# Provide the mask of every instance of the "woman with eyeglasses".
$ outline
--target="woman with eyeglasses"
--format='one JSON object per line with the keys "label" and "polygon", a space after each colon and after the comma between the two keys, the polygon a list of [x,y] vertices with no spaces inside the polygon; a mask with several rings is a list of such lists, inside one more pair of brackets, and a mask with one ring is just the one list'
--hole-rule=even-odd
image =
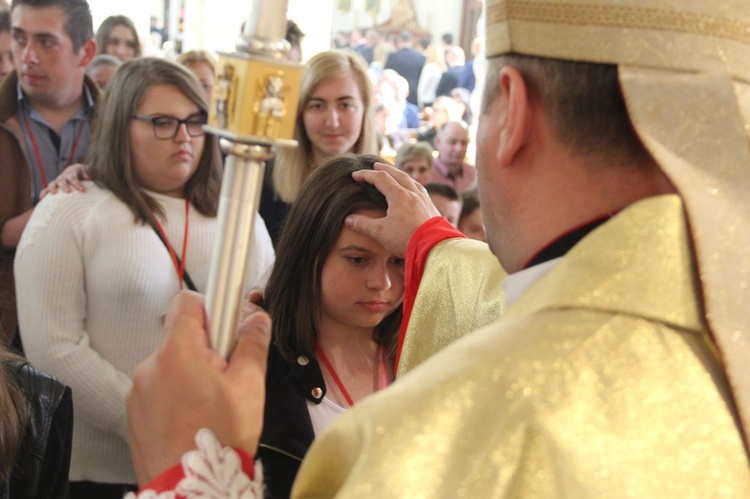
{"label": "woman with eyeglasses", "polygon": [[[192,73],[177,64],[154,58],[140,58],[121,65],[98,112],[89,163],[97,180],[87,183],[85,191],[47,196],[38,206],[17,249],[15,270],[19,301],[20,331],[26,354],[34,366],[52,374],[72,388],[75,406],[73,448],[70,474],[72,497],[119,497],[136,482],[128,451],[125,404],[133,368],[156,348],[160,341],[165,312],[174,295],[182,288],[206,292],[209,262],[217,227],[216,216],[220,184],[220,157],[215,137],[203,134],[207,105],[204,91]],[[263,287],[274,260],[271,240],[260,217],[256,214],[249,269],[249,287]]]}

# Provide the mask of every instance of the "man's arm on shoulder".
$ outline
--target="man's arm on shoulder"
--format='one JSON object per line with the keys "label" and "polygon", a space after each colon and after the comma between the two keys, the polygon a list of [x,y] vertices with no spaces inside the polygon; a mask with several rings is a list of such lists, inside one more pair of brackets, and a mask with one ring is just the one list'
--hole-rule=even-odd
{"label": "man's arm on shoulder", "polygon": [[0,243],[3,250],[9,251],[15,249],[20,241],[23,232],[35,208],[32,208],[16,216],[5,220],[0,231]]}

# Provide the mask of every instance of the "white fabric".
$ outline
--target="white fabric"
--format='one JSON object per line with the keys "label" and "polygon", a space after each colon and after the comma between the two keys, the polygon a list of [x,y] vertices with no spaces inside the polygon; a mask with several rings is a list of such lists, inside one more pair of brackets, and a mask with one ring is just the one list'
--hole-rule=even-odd
{"label": "white fabric", "polygon": [[320,404],[316,404],[308,400],[307,405],[315,436],[319,435],[332,423],[342,415],[346,413],[349,409],[342,407],[331,400],[327,397],[324,397]]}
{"label": "white fabric", "polygon": [[157,492],[151,489],[142,490],[138,495],[129,492],[124,499],[174,499],[179,496],[190,498],[217,499],[247,499],[264,497],[263,488],[263,470],[260,461],[255,463],[254,476],[252,480],[243,471],[240,457],[234,449],[222,446],[213,432],[204,428],[196,434],[195,441],[198,449],[187,452],[182,458],[181,464],[184,477],[172,491]]}
{"label": "white fabric", "polygon": [[[131,386],[130,376],[135,366],[149,355],[160,343],[165,314],[180,285],[169,253],[150,225],[135,224],[133,213],[110,192],[88,182],[86,193],[49,195],[37,206],[18,247],[15,263],[20,328],[26,353],[34,366],[55,376],[72,388],[75,411],[71,479],[101,482],[135,483],[127,445],[125,397]],[[210,257],[217,225],[216,218],[206,218],[191,207],[186,267],[198,290],[205,291]],[[272,244],[262,219],[256,214],[255,239],[250,246],[252,285],[258,287],[264,285],[274,260]],[[182,248],[185,206],[184,200],[152,194],[163,206],[167,216],[163,226],[178,255]]]}
{"label": "white fabric", "polygon": [[440,67],[434,63],[426,63],[423,67],[419,79],[417,91],[418,103],[420,108],[424,107],[427,103],[432,104],[436,98],[436,91],[443,73]]}
{"label": "white fabric", "polygon": [[502,283],[506,308],[510,306],[533,284],[544,276],[561,262],[562,257],[560,257],[534,266],[509,275],[505,279]]}

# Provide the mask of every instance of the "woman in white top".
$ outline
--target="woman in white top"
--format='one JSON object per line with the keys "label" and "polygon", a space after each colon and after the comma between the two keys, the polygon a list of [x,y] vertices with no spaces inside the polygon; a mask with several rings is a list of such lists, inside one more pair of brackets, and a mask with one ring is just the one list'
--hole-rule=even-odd
{"label": "woman in white top", "polygon": [[430,44],[426,50],[426,59],[420,75],[417,91],[418,102],[420,109],[429,106],[436,100],[436,90],[443,74],[447,68],[444,56],[444,52],[442,48],[435,44]]}
{"label": "woman in white top", "polygon": [[[164,315],[174,295],[182,288],[193,288],[204,292],[217,223],[216,217],[220,184],[220,157],[215,137],[203,133],[208,104],[199,82],[186,68],[160,59],[142,58],[123,64],[114,77],[98,111],[94,141],[89,160],[97,180],[80,193],[49,195],[37,206],[18,247],[15,264],[21,334],[27,357],[35,366],[56,376],[73,389],[75,409],[73,449],[70,474],[72,497],[122,497],[124,488],[136,482],[128,451],[125,402],[133,368],[156,348],[160,341]],[[251,245],[250,286],[262,287],[274,261],[272,245],[264,225],[256,213],[255,233]]]}

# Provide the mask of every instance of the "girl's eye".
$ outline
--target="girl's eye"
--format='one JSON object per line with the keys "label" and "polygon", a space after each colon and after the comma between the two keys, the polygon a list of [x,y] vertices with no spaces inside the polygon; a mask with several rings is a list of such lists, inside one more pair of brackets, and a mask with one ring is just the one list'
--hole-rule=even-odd
{"label": "girl's eye", "polygon": [[352,264],[356,265],[360,265],[365,263],[366,262],[366,258],[365,257],[357,256],[348,256],[347,258]]}
{"label": "girl's eye", "polygon": [[402,258],[392,258],[391,261],[392,264],[399,266],[403,266],[404,264],[404,259]]}

